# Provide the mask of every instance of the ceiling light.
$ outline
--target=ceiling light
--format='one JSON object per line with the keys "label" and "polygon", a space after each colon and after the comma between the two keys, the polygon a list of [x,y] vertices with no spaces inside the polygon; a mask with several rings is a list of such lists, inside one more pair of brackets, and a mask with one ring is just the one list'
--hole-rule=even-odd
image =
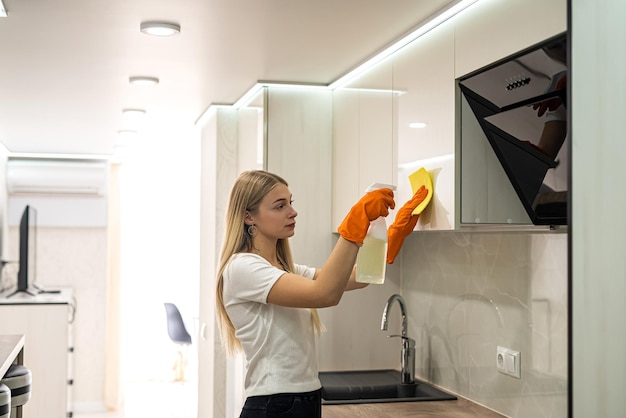
{"label": "ceiling light", "polygon": [[142,86],[153,86],[159,83],[159,79],[155,77],[138,76],[134,76],[129,78],[129,82],[133,85]]}
{"label": "ceiling light", "polygon": [[180,25],[175,23],[167,22],[158,22],[152,21],[150,22],[142,22],[140,26],[140,30],[144,33],[152,36],[165,37],[172,36],[180,33]]}
{"label": "ceiling light", "polygon": [[128,108],[122,110],[122,111],[125,117],[126,116],[134,118],[139,118],[145,116],[146,112],[144,109],[134,109]]}
{"label": "ceiling light", "polygon": [[131,130],[122,130],[118,131],[118,136],[120,140],[120,144],[126,144],[126,141],[129,141],[135,139],[138,135],[137,131]]}

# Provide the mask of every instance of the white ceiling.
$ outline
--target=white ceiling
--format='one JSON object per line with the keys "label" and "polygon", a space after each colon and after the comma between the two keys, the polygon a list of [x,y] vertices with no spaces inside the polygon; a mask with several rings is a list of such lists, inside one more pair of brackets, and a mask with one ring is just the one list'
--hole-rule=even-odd
{"label": "white ceiling", "polygon": [[[139,130],[142,137],[157,141],[171,141],[173,146],[191,130],[196,120],[210,104],[231,104],[243,95],[257,80],[318,83],[330,83],[418,25],[423,20],[455,0],[183,0],[3,0],[9,16],[0,19],[0,141],[12,152],[112,154],[118,141],[117,131],[135,127],[121,115],[124,108],[144,108],[148,113]],[[139,31],[140,22],[149,20],[173,21],[182,25],[181,34],[168,38],[149,37]],[[154,87],[129,86],[128,77],[138,75],[158,76],[160,84]]]}

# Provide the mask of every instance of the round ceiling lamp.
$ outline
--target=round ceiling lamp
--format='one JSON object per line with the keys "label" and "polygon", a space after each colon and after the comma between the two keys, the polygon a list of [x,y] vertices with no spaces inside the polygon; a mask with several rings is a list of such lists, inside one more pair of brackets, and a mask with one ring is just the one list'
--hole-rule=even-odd
{"label": "round ceiling lamp", "polygon": [[126,109],[122,109],[123,114],[126,116],[134,118],[139,118],[145,116],[146,112],[144,109],[132,108],[124,108]]}
{"label": "round ceiling lamp", "polygon": [[119,130],[118,133],[118,138],[121,142],[117,144],[119,145],[128,145],[128,142],[133,140],[138,137],[138,132],[134,130],[130,130],[124,129],[126,130]]}
{"label": "round ceiling lamp", "polygon": [[130,84],[140,86],[153,86],[158,84],[159,83],[159,79],[155,77],[141,76],[130,76],[129,79]]}
{"label": "round ceiling lamp", "polygon": [[147,22],[142,22],[140,26],[141,32],[151,36],[166,37],[175,35],[180,33],[181,28],[179,24],[168,22],[164,22],[151,21]]}

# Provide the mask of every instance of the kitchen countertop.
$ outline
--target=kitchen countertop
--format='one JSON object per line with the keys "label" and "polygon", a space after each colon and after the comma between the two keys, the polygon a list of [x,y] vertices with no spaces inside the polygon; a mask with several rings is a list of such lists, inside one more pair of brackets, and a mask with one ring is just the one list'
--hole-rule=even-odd
{"label": "kitchen countertop", "polygon": [[24,346],[24,335],[0,335],[0,377],[4,376],[10,366],[20,354]]}
{"label": "kitchen countertop", "polygon": [[0,305],[49,304],[65,304],[72,303],[73,292],[72,288],[56,288],[53,290],[49,290],[46,292],[41,292],[34,295],[20,292],[8,297],[6,296],[11,294],[11,290],[8,290],[0,294]]}
{"label": "kitchen countertop", "polygon": [[336,405],[323,405],[322,410],[322,414],[323,418],[416,418],[435,417],[458,418],[503,418],[505,416],[488,409],[459,396],[457,400],[417,402],[399,402],[383,403]]}

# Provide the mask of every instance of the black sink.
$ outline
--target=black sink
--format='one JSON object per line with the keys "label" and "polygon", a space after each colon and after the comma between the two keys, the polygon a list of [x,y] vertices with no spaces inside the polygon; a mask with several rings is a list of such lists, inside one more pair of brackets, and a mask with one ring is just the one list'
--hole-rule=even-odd
{"label": "black sink", "polygon": [[456,400],[457,398],[434,387],[427,383],[417,380],[412,384],[402,384],[399,370],[387,370],[332,371],[319,372],[319,376],[322,386],[322,404],[343,404],[366,403],[429,401]]}

